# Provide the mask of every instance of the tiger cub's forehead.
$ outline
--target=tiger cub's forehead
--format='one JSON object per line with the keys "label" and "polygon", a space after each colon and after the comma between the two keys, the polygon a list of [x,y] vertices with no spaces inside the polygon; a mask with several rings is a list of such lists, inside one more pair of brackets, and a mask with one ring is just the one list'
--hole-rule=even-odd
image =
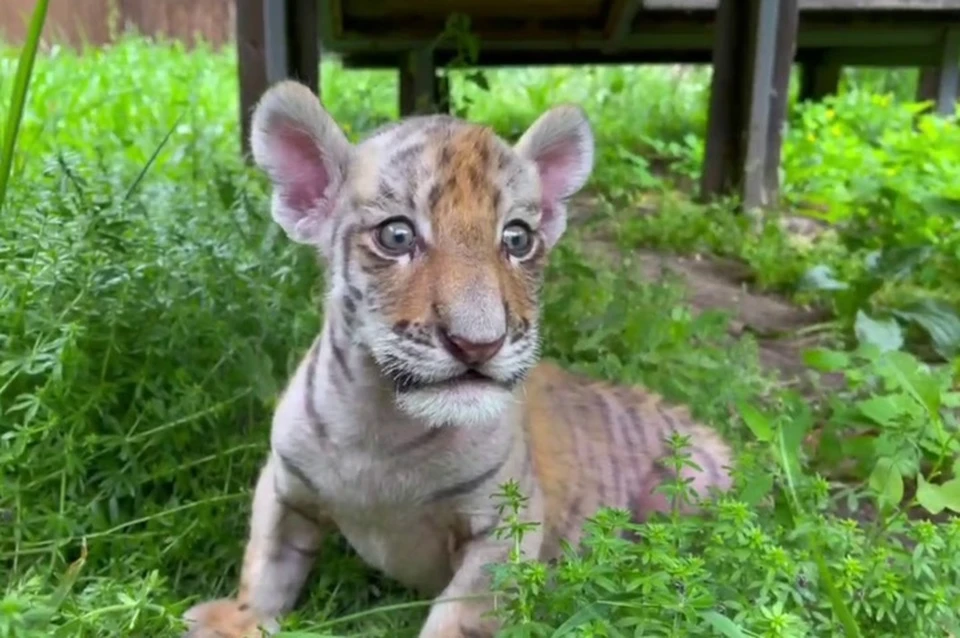
{"label": "tiger cub's forehead", "polygon": [[496,232],[496,222],[509,214],[534,219],[538,211],[539,192],[534,167],[522,161],[509,145],[488,127],[443,115],[411,117],[376,131],[358,146],[352,173],[354,196],[386,212],[415,216],[428,222],[434,235],[490,234]]}

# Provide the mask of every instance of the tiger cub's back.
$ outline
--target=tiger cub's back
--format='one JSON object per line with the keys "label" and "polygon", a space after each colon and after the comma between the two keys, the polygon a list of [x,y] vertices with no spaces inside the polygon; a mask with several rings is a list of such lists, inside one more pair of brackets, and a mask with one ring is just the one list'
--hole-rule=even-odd
{"label": "tiger cub's back", "polygon": [[599,506],[620,507],[631,512],[635,521],[643,521],[652,510],[664,511],[669,508],[666,495],[652,490],[671,475],[671,469],[660,460],[670,452],[666,441],[673,430],[690,436],[687,452],[702,470],[686,469],[685,476],[694,477],[691,487],[705,497],[710,486],[725,490],[730,487],[731,478],[727,469],[731,464],[731,449],[713,429],[695,422],[686,408],[667,404],[661,397],[638,386],[617,385],[576,375],[549,361],[543,361],[532,372],[526,385],[526,431],[532,459],[532,466],[544,496],[546,509],[542,558],[550,558],[558,553],[560,537],[576,543],[584,520],[595,513]]}

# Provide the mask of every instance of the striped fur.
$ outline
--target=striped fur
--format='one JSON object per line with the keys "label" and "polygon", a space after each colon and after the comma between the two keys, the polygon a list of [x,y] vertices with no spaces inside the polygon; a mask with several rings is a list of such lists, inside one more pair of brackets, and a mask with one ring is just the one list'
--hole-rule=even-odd
{"label": "striped fur", "polygon": [[274,631],[303,588],[324,535],[338,530],[367,563],[410,587],[436,599],[419,634],[423,638],[492,636],[497,626],[486,614],[493,602],[489,597],[445,602],[441,599],[483,594],[490,584],[484,565],[506,559],[511,544],[493,534],[500,521],[492,494],[512,478],[529,498],[521,517],[541,525],[524,539],[524,553],[547,560],[558,556],[562,539],[577,543],[584,520],[602,506],[625,507],[639,520],[668,506],[655,487],[670,474],[661,462],[668,433],[691,434],[693,459],[703,471],[689,471],[693,488],[705,497],[709,487],[729,488],[729,447],[710,429],[694,422],[687,411],[641,389],[581,378],[539,358],[539,296],[546,257],[565,228],[565,200],[584,184],[593,163],[593,137],[580,109],[559,106],[542,115],[512,147],[484,127],[445,116],[415,117],[384,127],[354,147],[312,95],[300,85],[285,81],[268,91],[254,114],[254,157],[274,184],[272,215],[292,239],[315,246],[328,266],[324,326],[288,383],[273,417],[270,451],[257,483],[238,596],[199,604],[186,613],[192,638],[254,636]]}

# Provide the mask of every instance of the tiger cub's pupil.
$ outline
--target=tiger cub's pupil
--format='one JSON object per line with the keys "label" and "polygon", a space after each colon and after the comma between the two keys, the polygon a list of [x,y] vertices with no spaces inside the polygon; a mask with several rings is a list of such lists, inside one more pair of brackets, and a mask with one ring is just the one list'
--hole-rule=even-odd
{"label": "tiger cub's pupil", "polygon": [[411,223],[407,221],[394,219],[396,220],[389,220],[380,226],[377,235],[378,242],[382,248],[392,254],[403,254],[410,251],[414,245],[415,237],[415,232]]}
{"label": "tiger cub's pupil", "polygon": [[532,235],[530,230],[520,223],[512,223],[505,227],[503,233],[503,242],[508,252],[515,257],[523,257],[528,253],[533,243]]}

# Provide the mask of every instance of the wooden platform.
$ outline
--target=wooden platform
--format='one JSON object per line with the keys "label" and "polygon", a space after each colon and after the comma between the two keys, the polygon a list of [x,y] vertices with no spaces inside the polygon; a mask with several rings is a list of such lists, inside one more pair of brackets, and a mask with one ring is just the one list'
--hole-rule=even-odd
{"label": "wooden platform", "polygon": [[958,59],[960,55],[960,0],[568,0],[456,0],[421,2],[406,0],[237,0],[243,129],[246,137],[250,108],[268,84],[285,77],[296,77],[317,89],[319,50],[338,53],[347,67],[396,67],[400,75],[400,113],[443,111],[447,99],[436,70],[449,63],[457,53],[453,41],[439,38],[451,13],[467,15],[480,43],[475,63],[480,66],[629,63],[713,63],[714,70],[702,191],[705,196],[738,193],[747,207],[771,205],[777,201],[781,129],[786,109],[786,92],[793,63],[803,68],[802,98],[815,100],[836,90],[842,66],[910,66],[923,68],[920,98],[933,100],[938,113],[953,114],[958,90]]}

